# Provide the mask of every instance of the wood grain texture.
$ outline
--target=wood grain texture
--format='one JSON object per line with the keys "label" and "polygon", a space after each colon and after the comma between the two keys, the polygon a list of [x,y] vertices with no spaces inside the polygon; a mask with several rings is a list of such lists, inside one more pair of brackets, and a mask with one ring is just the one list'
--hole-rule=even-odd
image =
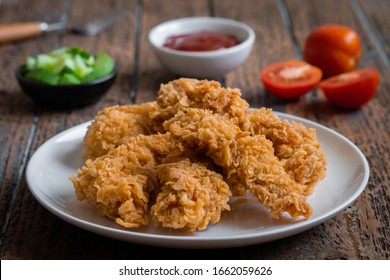
{"label": "wood grain texture", "polygon": [[[72,24],[81,25],[114,9],[120,9],[126,12],[110,30],[94,37],[87,37],[65,32],[49,33],[34,39],[0,46],[0,118],[0,259],[390,259],[390,121],[390,70],[382,58],[390,56],[389,25],[390,4],[385,1],[353,0],[304,1],[300,0],[259,1],[209,0],[192,1],[166,0],[162,1],[146,0],[103,0],[93,6],[89,0],[71,1],[29,0],[4,0],[0,6],[0,24],[37,20],[54,21],[67,18]],[[327,126],[344,135],[357,145],[369,160],[370,170],[369,184],[358,200],[335,217],[312,229],[291,237],[268,243],[239,248],[211,250],[184,250],[148,247],[114,240],[90,233],[67,223],[52,215],[37,202],[29,191],[25,179],[25,169],[29,159],[39,146],[56,134],[68,128],[93,118],[98,111],[106,106],[146,102],[154,99],[160,84],[178,77],[161,67],[154,55],[147,38],[149,30],[157,24],[170,19],[190,16],[213,16],[230,18],[244,22],[252,26],[256,33],[256,42],[250,57],[241,67],[226,75],[221,81],[227,86],[240,88],[244,96],[254,108],[264,106],[313,120]],[[316,26],[330,22],[343,24],[353,28],[361,35],[363,55],[358,67],[377,67],[381,74],[381,82],[376,97],[360,110],[346,112],[331,106],[320,92],[314,91],[297,101],[287,102],[276,99],[269,94],[258,80],[258,71],[272,62],[300,57],[306,36]],[[26,56],[47,52],[57,47],[78,45],[94,53],[104,50],[119,63],[119,73],[115,84],[99,103],[85,108],[63,111],[56,111],[38,106],[23,94],[14,77],[15,68],[23,62]],[[378,50],[378,43],[383,52]]]}
{"label": "wood grain texture", "polygon": [[[331,106],[326,102],[320,102],[325,99],[319,95],[320,104],[316,105],[315,120],[328,126],[346,136],[359,147],[368,159],[371,169],[371,177],[367,189],[355,204],[338,216],[341,225],[347,225],[347,227],[338,227],[333,223],[327,223],[326,233],[333,238],[328,240],[334,240],[338,238],[341,242],[337,246],[350,258],[357,254],[363,258],[374,258],[378,255],[382,258],[389,258],[388,241],[378,242],[384,231],[389,233],[389,228],[383,227],[383,222],[389,219],[389,184],[388,175],[383,172],[389,164],[388,157],[382,155],[389,155],[389,126],[388,105],[383,108],[383,104],[389,104],[383,98],[387,99],[389,79],[383,78],[376,97],[368,106],[359,111],[345,113]],[[328,23],[336,23],[349,26],[357,31],[360,36],[363,54],[358,66],[360,68],[377,66],[381,71],[381,77],[389,77],[389,69],[383,67],[379,56],[372,41],[372,36],[368,35],[362,23],[354,12],[353,7],[349,1],[312,1],[303,7],[299,1],[286,1],[294,26],[294,30],[299,43],[303,47],[305,38],[312,28],[318,25]],[[322,6],[322,12],[313,16],[318,10],[318,5]],[[385,114],[379,117],[378,110]],[[379,5],[375,8],[383,9],[383,5]],[[332,243],[325,248],[333,248]],[[386,132],[380,135],[380,131]]]}
{"label": "wood grain texture", "polygon": [[387,1],[373,0],[375,1],[361,1],[355,0],[351,2],[351,3],[355,10],[367,34],[370,38],[375,47],[377,52],[381,59],[383,64],[388,68],[390,67],[390,37],[387,31],[390,26],[390,19],[381,12],[389,9],[390,3]]}
{"label": "wood grain texture", "polygon": [[[24,62],[26,54],[35,54],[46,51],[45,47],[54,48],[58,36],[53,36],[42,36],[33,40],[28,40],[11,44],[2,45],[0,49],[0,55],[3,59],[0,61],[2,72],[0,86],[0,101],[2,105],[0,109],[1,121],[0,149],[1,161],[0,165],[1,199],[0,214],[1,234],[0,239],[1,255],[9,255],[8,250],[13,250],[18,247],[17,242],[20,241],[20,236],[16,236],[14,243],[10,243],[10,239],[6,236],[15,236],[14,229],[11,225],[14,220],[20,221],[20,212],[22,209],[18,204],[25,193],[29,194],[24,178],[24,171],[32,145],[39,117],[37,117],[37,109],[32,101],[25,96],[19,88],[14,77],[14,72],[17,66]],[[30,1],[20,1],[17,3],[13,1],[3,1],[0,11],[1,24],[12,23],[16,20],[21,21],[45,20],[49,18],[54,19],[59,18],[64,8],[64,1],[59,1],[52,5],[48,2],[33,3]],[[48,10],[52,11],[44,16],[38,11]],[[19,15],[15,20],[15,14]],[[36,205],[36,201],[32,202]]]}

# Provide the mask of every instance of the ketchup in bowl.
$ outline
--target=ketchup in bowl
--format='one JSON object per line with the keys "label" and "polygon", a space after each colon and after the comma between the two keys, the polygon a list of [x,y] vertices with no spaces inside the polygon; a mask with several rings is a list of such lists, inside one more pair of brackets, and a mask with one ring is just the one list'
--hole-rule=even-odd
{"label": "ketchup in bowl", "polygon": [[183,51],[212,51],[231,47],[240,43],[235,36],[228,34],[221,33],[212,31],[201,31],[196,33],[185,34],[175,35],[170,37],[165,41],[164,46],[171,49]]}

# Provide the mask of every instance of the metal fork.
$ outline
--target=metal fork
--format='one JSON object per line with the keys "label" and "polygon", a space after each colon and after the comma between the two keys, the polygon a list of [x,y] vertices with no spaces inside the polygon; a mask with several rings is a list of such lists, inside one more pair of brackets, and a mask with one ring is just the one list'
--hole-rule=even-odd
{"label": "metal fork", "polygon": [[49,32],[63,30],[68,30],[82,35],[86,35],[91,36],[96,35],[104,31],[114,24],[117,19],[124,14],[124,11],[113,11],[106,16],[97,19],[82,26],[70,26],[67,21],[63,21],[55,23],[35,22],[22,23],[6,25],[0,25],[0,44],[24,39],[38,36],[45,32]]}

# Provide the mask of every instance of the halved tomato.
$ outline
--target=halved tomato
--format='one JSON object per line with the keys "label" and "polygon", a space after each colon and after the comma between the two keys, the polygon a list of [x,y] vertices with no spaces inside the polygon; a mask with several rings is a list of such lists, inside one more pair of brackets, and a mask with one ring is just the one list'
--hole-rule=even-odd
{"label": "halved tomato", "polygon": [[349,72],[323,80],[319,85],[320,88],[331,103],[339,107],[346,109],[357,109],[370,101],[375,96],[379,82],[379,73],[377,69],[365,68],[367,69],[361,69]]}
{"label": "halved tomato", "polygon": [[304,95],[313,89],[320,81],[322,77],[322,71],[317,67],[311,65],[306,62],[298,60],[289,60],[272,64],[266,67],[259,73],[259,77],[268,91],[272,94],[283,99],[296,99]]}

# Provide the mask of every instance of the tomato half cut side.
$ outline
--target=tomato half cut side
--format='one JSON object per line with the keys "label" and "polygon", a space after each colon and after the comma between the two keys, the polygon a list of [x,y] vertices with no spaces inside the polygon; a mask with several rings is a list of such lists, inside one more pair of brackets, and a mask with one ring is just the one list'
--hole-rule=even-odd
{"label": "tomato half cut side", "polygon": [[322,77],[322,72],[320,68],[311,65],[306,62],[298,60],[289,60],[287,61],[277,62],[266,67],[259,73],[259,77],[267,90],[272,94],[283,99],[296,99],[311,91],[320,81]]}
{"label": "tomato half cut side", "polygon": [[323,80],[319,85],[319,86],[329,101],[331,103],[343,109],[358,109],[370,101],[375,96],[379,83],[379,73],[377,69],[370,68],[366,68],[349,72]]}

